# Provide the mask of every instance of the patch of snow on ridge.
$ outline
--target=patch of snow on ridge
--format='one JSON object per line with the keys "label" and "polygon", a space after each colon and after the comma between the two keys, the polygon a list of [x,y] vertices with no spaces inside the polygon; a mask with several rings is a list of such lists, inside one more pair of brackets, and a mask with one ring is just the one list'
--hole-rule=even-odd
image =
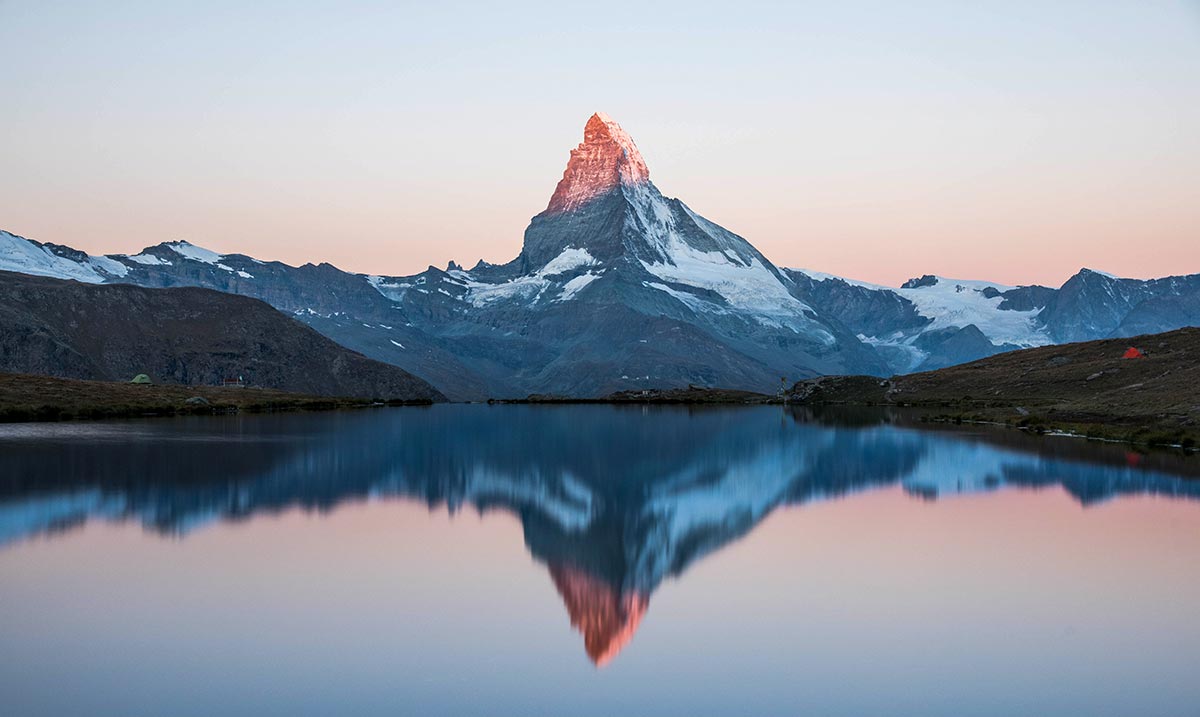
{"label": "patch of snow on ridge", "polygon": [[75,280],[87,283],[101,283],[106,279],[91,265],[78,262],[66,257],[56,255],[46,247],[5,231],[0,231],[0,270],[4,270],[33,275]]}
{"label": "patch of snow on ridge", "polygon": [[[597,260],[584,248],[566,247],[559,255],[550,261],[536,273],[515,278],[503,283],[495,284],[466,280],[465,284],[468,290],[467,300],[476,307],[482,307],[497,301],[520,297],[532,297],[531,303],[536,302],[551,284],[548,277],[560,275],[584,267],[596,265]],[[584,287],[577,284],[576,291]]]}
{"label": "patch of snow on ridge", "polygon": [[895,351],[904,358],[905,363],[900,373],[906,373],[916,370],[921,363],[928,357],[929,353],[911,345],[919,337],[920,333],[907,335],[902,331],[896,331],[881,337],[858,334],[857,338],[862,342],[878,349],[883,348]]}
{"label": "patch of snow on ridge", "polygon": [[568,281],[563,287],[562,292],[555,301],[567,301],[572,299],[576,294],[595,280],[603,273],[595,274],[589,271]]}
{"label": "patch of snow on ridge", "polygon": [[550,261],[536,275],[547,276],[559,274],[581,267],[595,265],[598,261],[585,249],[581,248],[567,247],[561,254]]}
{"label": "patch of snow on ridge", "polygon": [[874,290],[897,291],[894,288],[858,280],[852,279],[818,271],[800,268],[790,268],[786,271],[802,274],[816,281],[839,280],[848,284]]}
{"label": "patch of snow on ridge", "polygon": [[661,291],[671,296],[695,311],[706,311],[711,312],[719,308],[699,297],[689,293],[676,290],[663,284],[656,282],[643,282],[643,286]]}
{"label": "patch of snow on ridge", "polygon": [[151,254],[140,254],[136,255],[131,255],[124,257],[136,263],[150,266],[159,265],[164,265],[168,266],[172,265],[172,262],[163,260],[156,256]]}
{"label": "patch of snow on ridge", "polygon": [[695,249],[683,242],[672,231],[663,249],[671,263],[641,263],[648,272],[668,282],[710,290],[723,297],[730,307],[761,317],[788,318],[803,318],[806,324],[812,320],[803,313],[811,310],[808,305],[794,297],[779,279],[756,258],[750,258],[748,265],[733,262],[724,252],[706,252]]}
{"label": "patch of snow on ridge", "polygon": [[[167,246],[177,253],[186,258],[207,264],[216,265],[223,255],[204,248],[193,245],[186,241],[169,242]],[[233,271],[225,267],[220,267],[229,271]]]}
{"label": "patch of snow on ridge", "polygon": [[[729,308],[745,314],[762,325],[796,329],[802,325],[805,331],[814,331],[825,343],[835,343],[835,339],[816,322],[811,307],[794,296],[778,275],[767,266],[744,240],[697,215],[681,203],[676,203],[691,221],[718,249],[710,251],[702,250],[689,244],[677,228],[678,217],[672,206],[650,183],[624,188],[625,194],[635,212],[638,226],[631,226],[630,230],[643,232],[663,260],[639,260],[646,271],[666,282],[708,290],[722,297]],[[679,291],[671,294],[692,306],[689,300],[703,302],[702,310],[720,313],[721,305],[693,296],[685,300]]]}
{"label": "patch of snow on ridge", "polygon": [[106,256],[94,256],[89,258],[89,263],[94,267],[115,277],[125,277],[129,271],[129,267],[122,263]]}
{"label": "patch of snow on ridge", "polygon": [[934,320],[924,331],[931,331],[946,328],[961,328],[974,323],[994,344],[1012,344],[1024,347],[1048,345],[1052,342],[1046,332],[1038,326],[1036,318],[1042,309],[1026,311],[1000,310],[999,305],[1004,301],[1002,296],[987,297],[981,292],[988,288],[1003,292],[1013,288],[992,282],[957,280],[938,277],[937,284],[910,289],[891,289],[896,293],[913,303],[919,314]]}
{"label": "patch of snow on ridge", "polygon": [[249,279],[254,278],[253,275],[241,270],[236,270],[226,264],[220,263],[215,263],[216,268],[217,268],[230,273],[236,273],[239,277]]}
{"label": "patch of snow on ridge", "polygon": [[368,282],[381,294],[387,298],[393,300],[400,300],[404,295],[408,289],[412,287],[412,283],[395,281],[386,277],[375,275],[370,275],[365,277]]}

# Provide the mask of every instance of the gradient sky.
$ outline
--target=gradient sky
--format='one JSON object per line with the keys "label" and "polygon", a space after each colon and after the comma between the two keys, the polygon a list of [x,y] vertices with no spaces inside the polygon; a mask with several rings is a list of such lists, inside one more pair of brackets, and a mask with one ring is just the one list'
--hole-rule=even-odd
{"label": "gradient sky", "polygon": [[448,262],[506,261],[517,254],[528,219],[544,208],[590,113],[605,110],[636,138],[660,190],[748,239],[779,265],[811,268],[891,285],[921,274],[1057,285],[1083,265],[1137,278],[1200,270],[1200,1],[729,3],[374,3],[70,2],[0,0],[0,88],[0,229],[97,253],[128,252],[171,239],[293,263],[328,261],[348,270],[403,275]]}

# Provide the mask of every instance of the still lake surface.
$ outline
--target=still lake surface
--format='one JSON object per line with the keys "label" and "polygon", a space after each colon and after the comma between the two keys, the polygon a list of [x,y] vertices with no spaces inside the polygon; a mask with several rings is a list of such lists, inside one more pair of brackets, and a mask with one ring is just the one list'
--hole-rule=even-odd
{"label": "still lake surface", "polygon": [[7,715],[521,714],[1124,715],[1200,715],[1200,468],[1195,460],[993,430],[920,430],[876,415],[824,416],[777,407],[705,408],[450,405],[340,413],[0,426],[0,713]]}

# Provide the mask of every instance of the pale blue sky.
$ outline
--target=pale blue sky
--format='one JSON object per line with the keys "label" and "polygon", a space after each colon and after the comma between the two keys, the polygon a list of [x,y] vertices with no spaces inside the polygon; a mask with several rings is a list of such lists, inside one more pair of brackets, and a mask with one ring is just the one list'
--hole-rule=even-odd
{"label": "pale blue sky", "polygon": [[448,261],[507,260],[517,253],[527,219],[544,207],[589,114],[606,110],[634,136],[660,189],[750,240],[780,265],[803,266],[892,284],[919,273],[1057,284],[1082,265],[1138,276],[1200,270],[1200,4],[1194,2],[502,3],[380,3],[60,2],[1,0],[0,227],[34,238],[101,252],[130,251],[170,238],[297,263],[326,260],[359,272],[408,273]]}

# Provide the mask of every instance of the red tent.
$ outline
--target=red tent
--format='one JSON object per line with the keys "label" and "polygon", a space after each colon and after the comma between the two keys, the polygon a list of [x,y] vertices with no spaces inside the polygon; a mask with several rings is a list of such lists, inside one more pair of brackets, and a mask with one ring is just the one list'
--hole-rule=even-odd
{"label": "red tent", "polygon": [[1123,355],[1122,358],[1128,359],[1139,358],[1145,358],[1145,354],[1137,348],[1133,347],[1129,347]]}

